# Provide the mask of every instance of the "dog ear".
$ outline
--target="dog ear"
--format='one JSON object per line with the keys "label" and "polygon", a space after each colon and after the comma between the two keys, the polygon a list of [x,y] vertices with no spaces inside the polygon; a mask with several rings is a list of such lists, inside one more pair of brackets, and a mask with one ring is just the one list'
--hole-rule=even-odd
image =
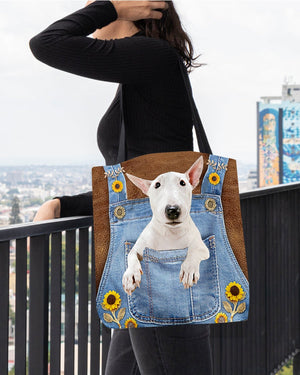
{"label": "dog ear", "polygon": [[137,177],[128,173],[125,173],[128,178],[146,195],[148,195],[148,191],[150,186],[152,182],[151,180],[148,180]]}
{"label": "dog ear", "polygon": [[198,185],[200,180],[199,180],[202,173],[203,167],[203,158],[201,155],[185,173],[191,185],[192,185],[193,189]]}

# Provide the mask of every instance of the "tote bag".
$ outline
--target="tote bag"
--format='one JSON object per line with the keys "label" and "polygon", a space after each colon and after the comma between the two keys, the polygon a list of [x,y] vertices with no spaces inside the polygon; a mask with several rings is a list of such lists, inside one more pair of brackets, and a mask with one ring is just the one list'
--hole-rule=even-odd
{"label": "tote bag", "polygon": [[[178,59],[190,102],[200,152],[189,151],[153,153],[126,160],[125,127],[121,93],[121,102],[122,122],[118,158],[119,162],[113,165],[92,167],[94,231],[96,287],[97,293],[96,300],[97,312],[102,322],[109,328],[150,327],[183,324],[210,324],[229,323],[247,320],[250,300],[247,264],[240,206],[236,160],[212,154],[210,147],[193,98],[191,86],[182,60],[180,55]],[[128,266],[128,255],[144,229],[150,222],[153,214],[148,197],[129,179],[126,173],[148,180],[153,180],[159,175],[170,171],[185,173],[201,155],[203,159],[203,169],[198,184],[192,192],[190,215],[201,235],[202,240],[209,252],[209,258],[200,262],[200,277],[197,283],[185,289],[179,278],[181,266],[187,256],[188,247],[160,250],[145,246],[140,262],[142,272],[140,285],[131,294],[125,293],[122,282],[123,275]]]}

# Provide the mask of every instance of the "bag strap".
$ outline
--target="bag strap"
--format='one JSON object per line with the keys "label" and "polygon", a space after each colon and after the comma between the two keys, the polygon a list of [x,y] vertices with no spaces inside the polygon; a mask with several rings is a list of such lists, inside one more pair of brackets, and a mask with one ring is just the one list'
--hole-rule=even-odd
{"label": "bag strap", "polygon": [[[199,149],[199,151],[204,153],[213,154],[210,146],[201,120],[196,106],[193,97],[192,89],[188,75],[187,70],[180,55],[178,54],[180,68],[183,78],[188,95],[189,102],[191,107],[193,124],[195,128]],[[123,105],[123,95],[122,84],[119,85],[120,95],[120,106],[121,126],[120,133],[118,154],[116,163],[120,163],[127,160],[127,154],[125,136],[124,110]]]}
{"label": "bag strap", "polygon": [[119,94],[120,100],[120,121],[121,125],[120,132],[119,144],[117,160],[115,164],[120,163],[127,160],[127,153],[125,137],[125,128],[124,117],[123,98],[123,93],[122,86],[121,82],[119,86],[120,96]]}
{"label": "bag strap", "polygon": [[212,155],[212,151],[207,138],[204,128],[197,109],[193,96],[191,84],[188,75],[187,70],[180,55],[177,56],[179,56],[180,66],[182,74],[184,80],[188,95],[192,113],[193,124],[195,128],[196,135],[199,149],[199,152],[207,153]]}

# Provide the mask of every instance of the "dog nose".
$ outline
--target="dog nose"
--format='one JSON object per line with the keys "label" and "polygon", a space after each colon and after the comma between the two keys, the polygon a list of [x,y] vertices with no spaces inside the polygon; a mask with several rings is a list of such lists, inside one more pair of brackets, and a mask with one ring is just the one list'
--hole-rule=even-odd
{"label": "dog nose", "polygon": [[173,220],[177,219],[179,217],[181,210],[179,206],[175,205],[167,205],[165,209],[165,213],[167,218]]}

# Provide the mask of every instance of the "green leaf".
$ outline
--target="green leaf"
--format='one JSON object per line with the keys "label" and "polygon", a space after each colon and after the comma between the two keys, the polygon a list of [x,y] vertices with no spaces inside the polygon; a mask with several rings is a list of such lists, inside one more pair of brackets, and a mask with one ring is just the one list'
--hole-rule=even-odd
{"label": "green leaf", "polygon": [[238,312],[236,313],[243,313],[246,309],[246,303],[244,302],[242,303],[238,306],[238,307],[236,311]]}
{"label": "green leaf", "polygon": [[228,313],[232,313],[232,308],[229,302],[225,301],[222,302],[225,309]]}
{"label": "green leaf", "polygon": [[125,315],[126,308],[124,307],[120,309],[118,313],[118,319],[119,321],[123,319]]}
{"label": "green leaf", "polygon": [[104,312],[103,317],[105,321],[110,323],[113,322],[113,318],[110,314],[106,313],[105,314]]}

